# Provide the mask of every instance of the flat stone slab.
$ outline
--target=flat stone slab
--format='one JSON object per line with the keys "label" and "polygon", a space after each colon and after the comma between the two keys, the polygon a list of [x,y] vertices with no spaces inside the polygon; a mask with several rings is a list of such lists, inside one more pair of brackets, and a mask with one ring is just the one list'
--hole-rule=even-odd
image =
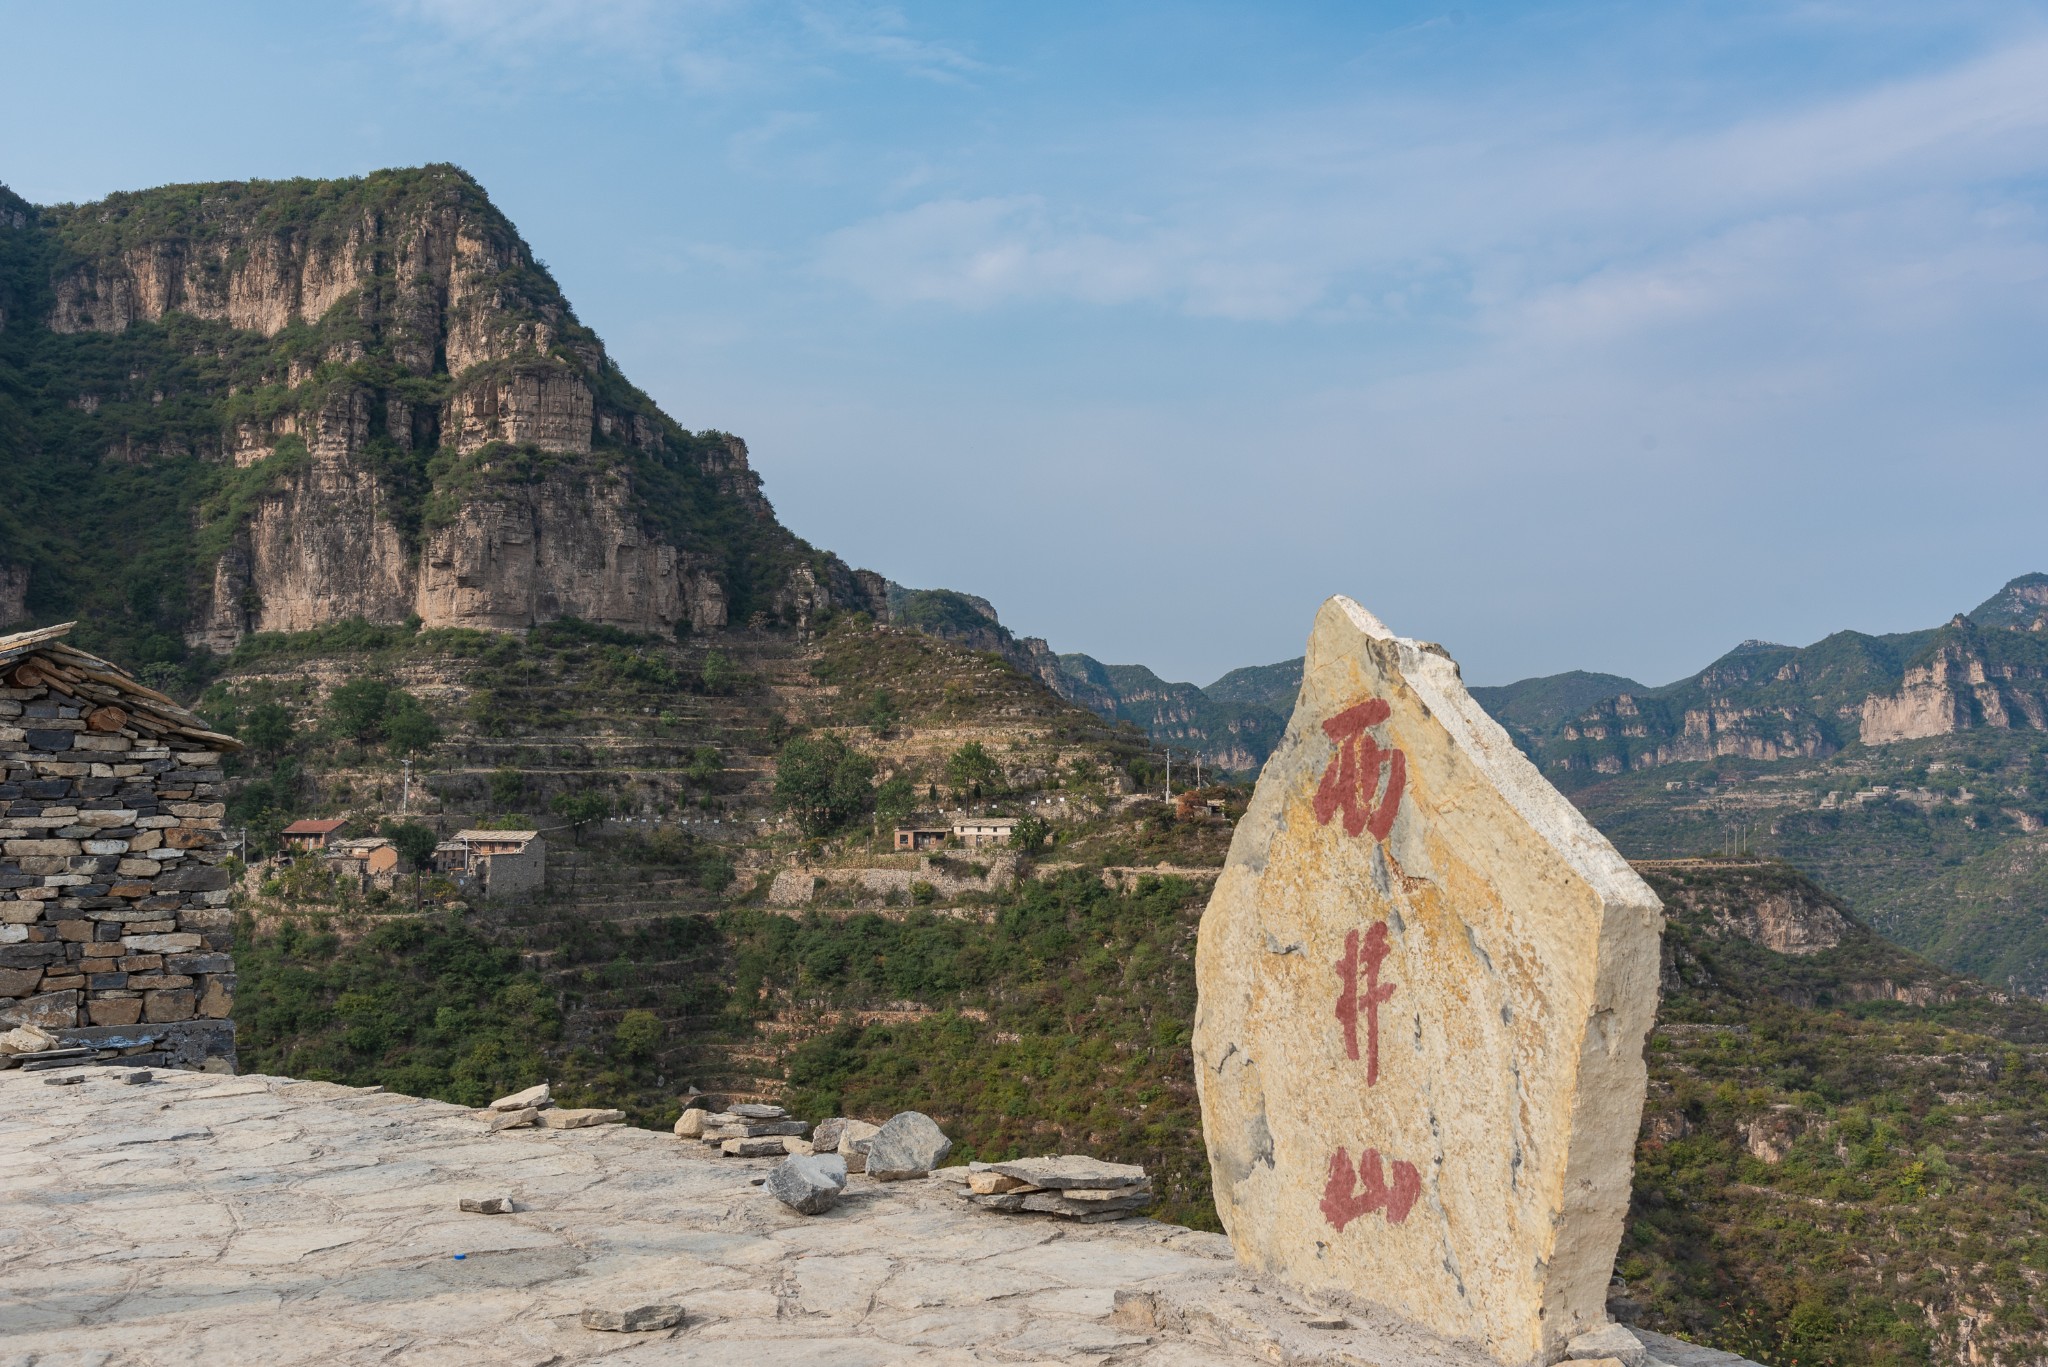
{"label": "flat stone slab", "polygon": [[1061,1155],[1021,1159],[988,1164],[987,1170],[1036,1186],[1055,1189],[1101,1189],[1141,1185],[1147,1182],[1143,1166],[1111,1163],[1080,1155]]}
{"label": "flat stone slab", "polygon": [[1661,909],[1656,896],[1471,698],[1442,647],[1397,637],[1357,604],[1340,596],[1322,605],[1307,646],[1302,689],[1283,740],[1266,763],[1200,927],[1194,1051],[1217,1208],[1243,1261],[1310,1294],[1369,1298],[1451,1338],[1476,1342],[1511,1367],[1557,1359],[1570,1339],[1598,1327],[1626,1212],[1645,1078],[1642,1046],[1657,1003]]}

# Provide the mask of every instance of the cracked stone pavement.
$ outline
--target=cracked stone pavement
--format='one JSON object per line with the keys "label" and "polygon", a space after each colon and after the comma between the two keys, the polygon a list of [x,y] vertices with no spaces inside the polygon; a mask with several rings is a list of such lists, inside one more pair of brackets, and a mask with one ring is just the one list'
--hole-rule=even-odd
{"label": "cracked stone pavement", "polygon": [[[1473,1359],[1394,1331],[1335,1337],[1296,1327],[1307,1313],[1243,1279],[1223,1238],[1141,1218],[1095,1227],[975,1210],[944,1181],[854,1182],[843,1204],[821,1217],[800,1217],[751,1184],[772,1162],[724,1158],[670,1136],[626,1127],[489,1133],[476,1113],[453,1105],[319,1082],[167,1072],[137,1087],[90,1068],[80,1086],[45,1086],[46,1073],[0,1073],[0,1367],[280,1364],[681,1363],[882,1367],[888,1364],[1128,1363],[1145,1367],[1207,1367],[1277,1361],[1464,1365]],[[1129,1288],[1197,1308],[1205,1329],[1182,1334],[1129,1330],[1110,1322],[1114,1293]],[[582,1329],[583,1309],[680,1301],[688,1315],[681,1328],[646,1335]],[[462,1195],[513,1194],[515,1214],[461,1214]]]}

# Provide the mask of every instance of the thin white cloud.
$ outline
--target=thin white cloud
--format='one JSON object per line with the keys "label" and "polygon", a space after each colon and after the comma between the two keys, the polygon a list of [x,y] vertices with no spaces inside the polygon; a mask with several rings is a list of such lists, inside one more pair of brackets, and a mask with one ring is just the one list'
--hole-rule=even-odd
{"label": "thin white cloud", "polygon": [[[1681,262],[1693,246],[1747,224],[1858,211],[1883,216],[1927,192],[1982,195],[1985,213],[2005,212],[2003,182],[2048,173],[2048,42],[2033,38],[1926,75],[1718,128],[1611,135],[1617,111],[1604,107],[1526,117],[1509,98],[1490,106],[1357,105],[1203,128],[1101,130],[1110,158],[1157,168],[1109,195],[1064,202],[1052,188],[945,197],[873,216],[826,236],[818,268],[886,302],[941,303],[976,309],[1035,299],[1166,306],[1199,316],[1277,320],[1397,305],[1417,280],[1461,279],[1476,314],[1548,292],[1620,257],[1664,253]],[[1688,290],[1737,287],[1693,277]],[[1661,309],[1682,304],[1667,278]]]}
{"label": "thin white cloud", "polygon": [[953,43],[912,35],[910,22],[901,11],[891,6],[852,6],[833,9],[812,6],[801,10],[802,21],[810,33],[829,47],[840,52],[876,59],[922,78],[956,84],[988,68]]}

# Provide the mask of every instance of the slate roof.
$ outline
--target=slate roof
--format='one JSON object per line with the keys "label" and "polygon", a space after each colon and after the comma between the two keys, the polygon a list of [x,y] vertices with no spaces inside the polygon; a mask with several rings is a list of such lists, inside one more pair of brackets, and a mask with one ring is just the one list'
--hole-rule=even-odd
{"label": "slate roof", "polygon": [[167,740],[174,738],[211,749],[238,750],[243,747],[235,738],[210,729],[201,718],[160,692],[141,683],[121,667],[69,645],[62,640],[77,623],[69,622],[0,637],[0,681],[22,687],[45,686],[92,709],[112,707],[125,714],[113,724]]}

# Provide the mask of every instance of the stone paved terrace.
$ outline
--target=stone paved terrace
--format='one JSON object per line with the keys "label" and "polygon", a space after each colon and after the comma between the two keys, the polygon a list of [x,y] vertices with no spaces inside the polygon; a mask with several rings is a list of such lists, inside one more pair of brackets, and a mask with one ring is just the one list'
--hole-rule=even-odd
{"label": "stone paved terrace", "polygon": [[[882,1367],[886,1364],[1087,1363],[1212,1367],[1259,1362],[1474,1367],[1477,1360],[1379,1316],[1351,1313],[1348,1329],[1313,1327],[1325,1313],[1258,1287],[1239,1273],[1222,1238],[1148,1220],[1084,1226],[970,1208],[945,1180],[881,1184],[856,1176],[842,1205],[822,1217],[797,1217],[752,1184],[772,1162],[723,1158],[664,1134],[625,1128],[490,1133],[474,1112],[446,1104],[325,1083],[170,1072],[133,1087],[94,1067],[79,1085],[46,1086],[50,1073],[0,1073],[0,1367],[283,1364],[676,1363]],[[681,1328],[648,1335],[583,1329],[581,1311],[673,1300],[687,1309]],[[460,1214],[459,1197],[502,1192],[519,1202],[513,1215]],[[1740,1360],[1663,1341],[1678,1367],[1720,1367]],[[1153,1315],[1113,1314],[1117,1291],[1149,1293]]]}
{"label": "stone paved terrace", "polygon": [[[1254,1291],[1238,1277],[1223,1238],[1146,1220],[1087,1226],[972,1209],[945,1180],[884,1184],[854,1177],[847,1200],[824,1217],[798,1217],[751,1184],[772,1162],[724,1158],[664,1134],[625,1128],[490,1133],[473,1112],[452,1105],[324,1083],[162,1071],[146,1086],[121,1085],[111,1069],[84,1069],[80,1085],[46,1086],[50,1073],[0,1073],[0,1364],[572,1363],[832,1364],[1129,1363],[1155,1367],[1221,1367],[1355,1347],[1345,1360],[1469,1367],[1471,1360],[1391,1328],[1371,1333],[1307,1328],[1308,1312]],[[1129,1331],[1110,1321],[1117,1290],[1150,1290],[1216,1318],[1187,1332]],[[667,1300],[685,1305],[682,1328],[655,1334],[600,1333],[580,1327],[581,1311]],[[459,1213],[460,1196],[509,1190],[520,1209],[502,1217]]]}

